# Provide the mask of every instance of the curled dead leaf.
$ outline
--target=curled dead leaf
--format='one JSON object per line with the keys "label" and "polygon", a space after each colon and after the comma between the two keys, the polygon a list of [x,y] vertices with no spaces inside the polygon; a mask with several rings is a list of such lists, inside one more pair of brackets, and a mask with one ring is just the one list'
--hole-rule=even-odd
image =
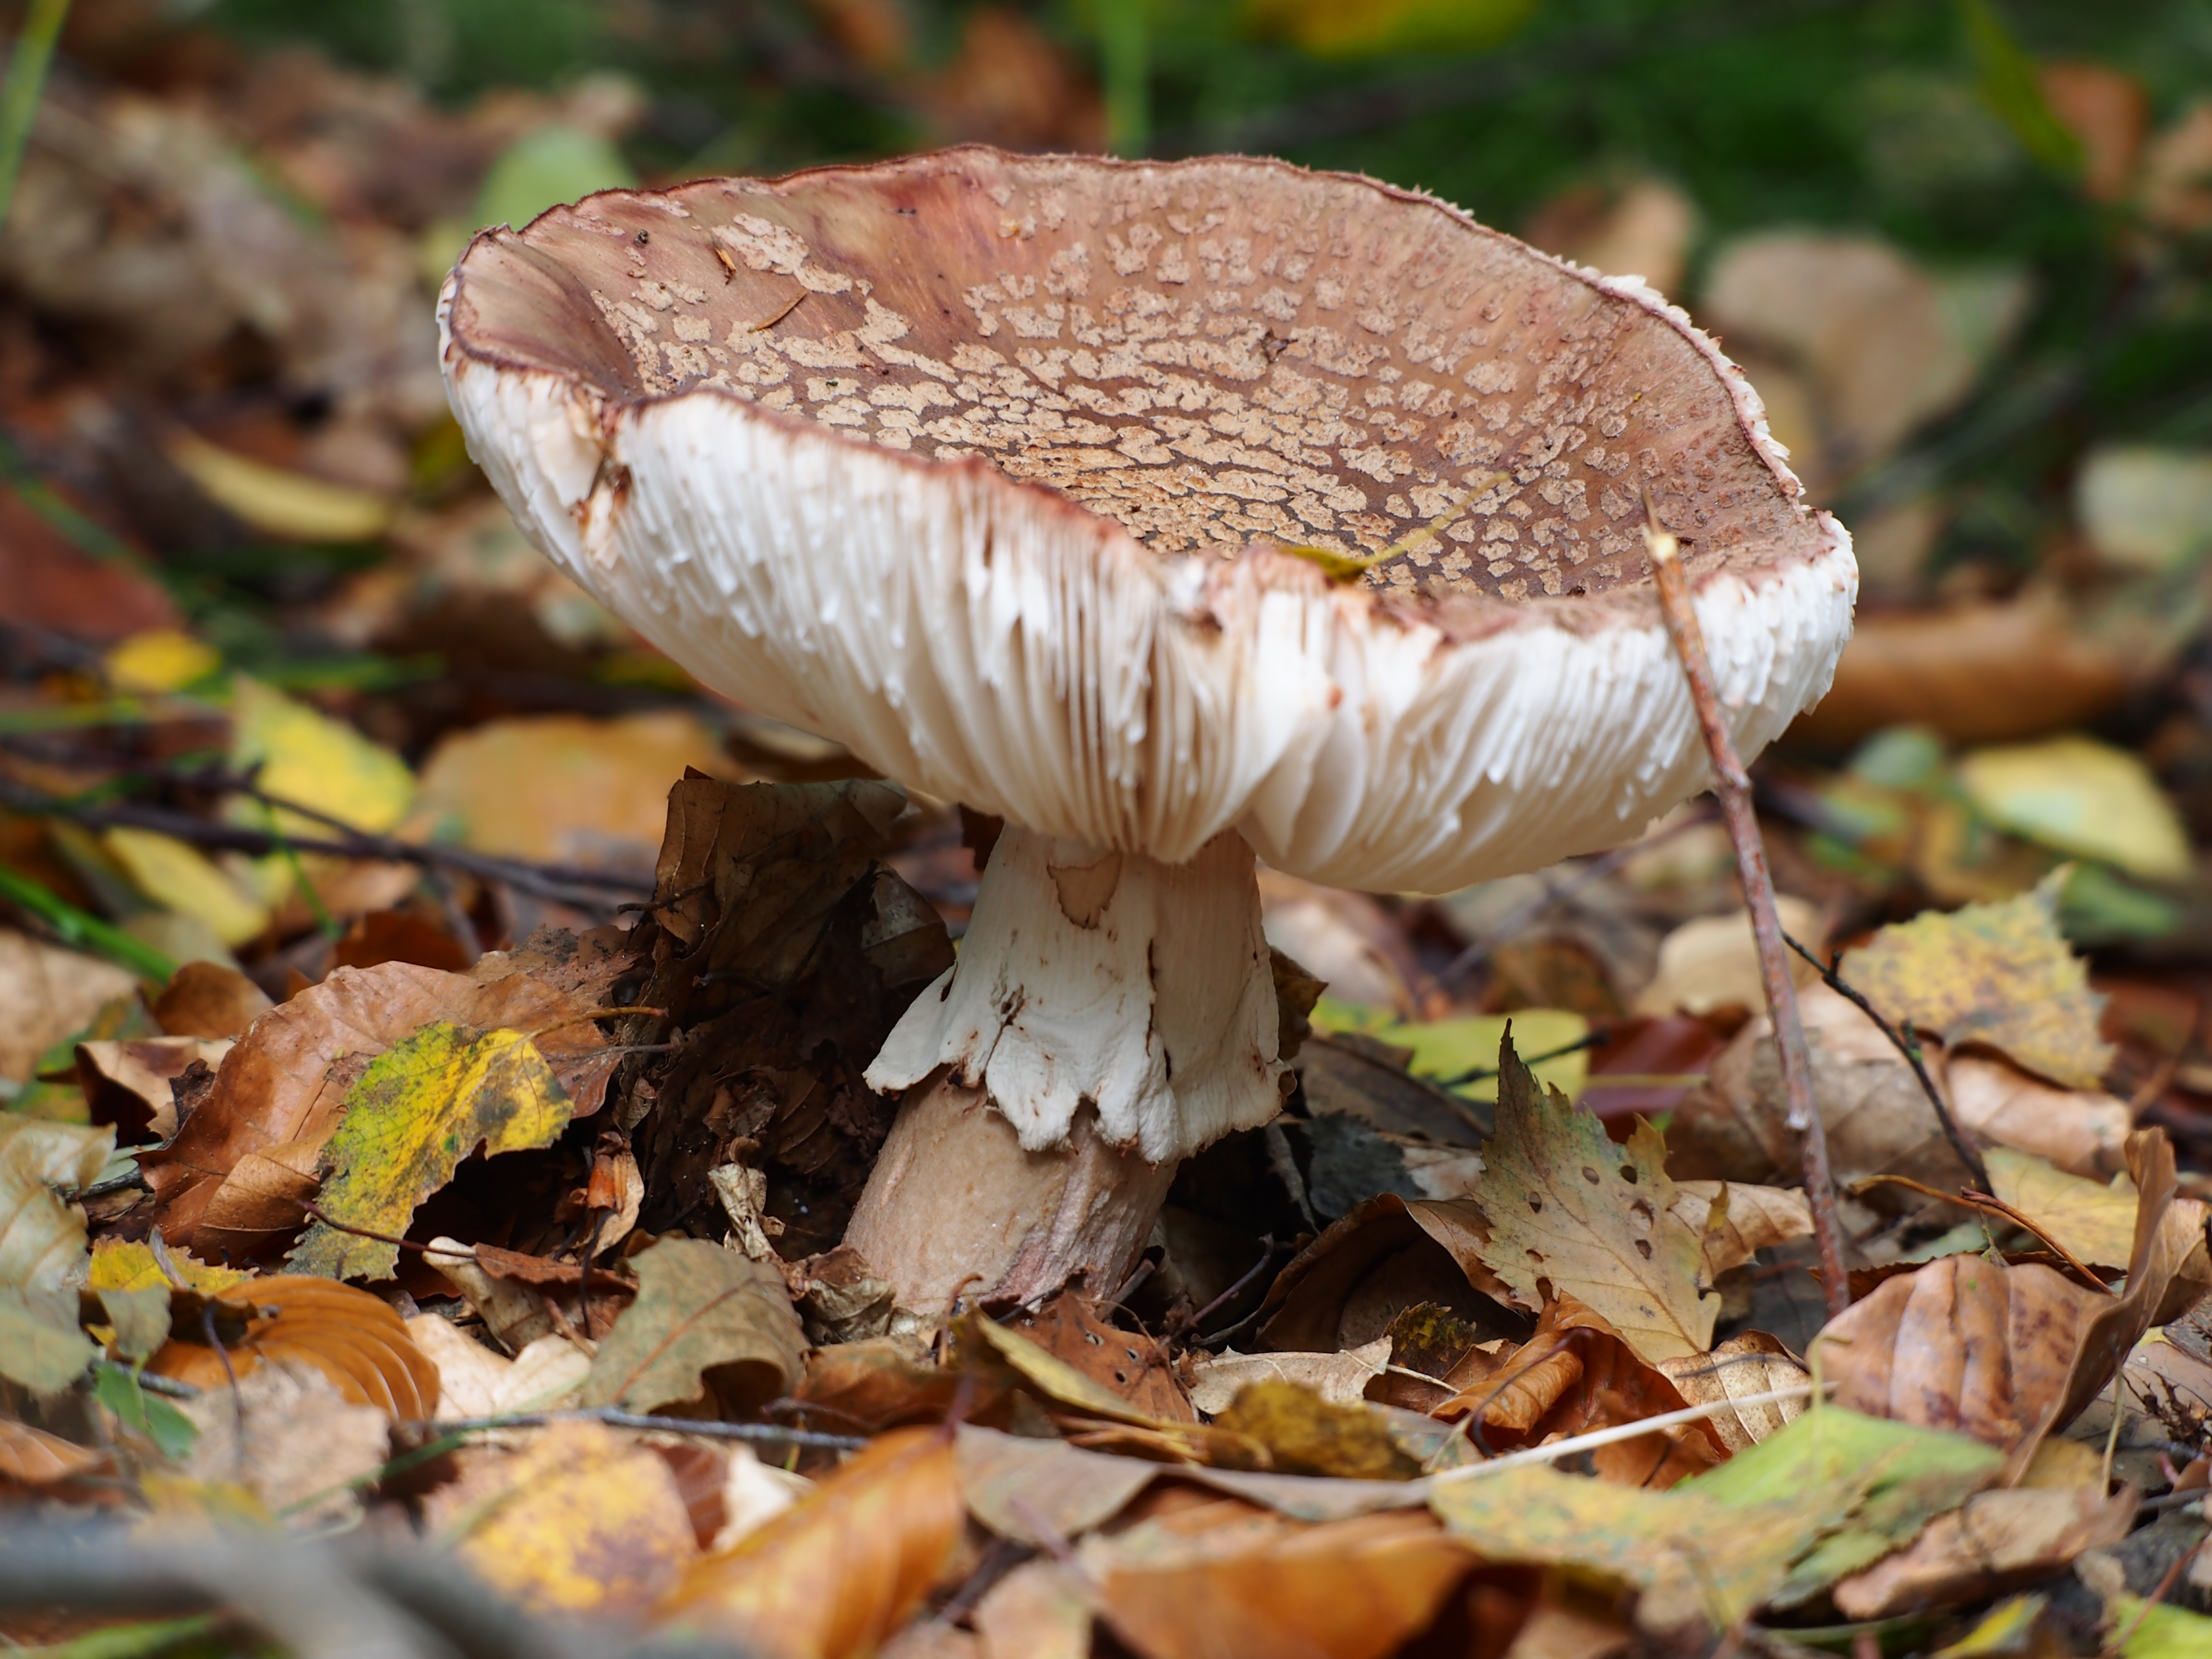
{"label": "curled dead leaf", "polygon": [[2177,1272],[2202,1239],[2202,1225],[2174,1212],[2174,1154],[2161,1130],[2131,1134],[2126,1149],[2139,1194],[2124,1294],[2091,1289],[2039,1263],[2008,1266],[1975,1255],[1949,1255],[1884,1282],[1826,1326],[1816,1340],[1823,1375],[1838,1384],[1837,1402],[1860,1412],[1929,1426],[1956,1429],[2010,1452],[2015,1470],[2025,1468],[2045,1435],[2069,1421],[2106,1385],[2130,1348],[2148,1328]]}
{"label": "curled dead leaf", "polygon": [[29,1486],[51,1486],[101,1468],[109,1461],[103,1453],[78,1445],[40,1429],[0,1418],[0,1480]]}
{"label": "curled dead leaf", "polygon": [[1690,1405],[1731,1404],[1708,1420],[1730,1453],[1741,1451],[1778,1433],[1806,1409],[1810,1399],[1769,1401],[1747,1406],[1732,1404],[1752,1396],[1809,1384],[1811,1373],[1779,1340],[1764,1332],[1751,1331],[1727,1340],[1705,1355],[1686,1356],[1661,1362],[1659,1367]]}
{"label": "curled dead leaf", "polygon": [[952,1437],[940,1429],[909,1429],[884,1434],[808,1495],[730,1548],[697,1560],[658,1604],[659,1623],[724,1636],[772,1659],[854,1659],[878,1648],[919,1604],[943,1570],[961,1528],[963,1512]]}
{"label": "curled dead leaf", "polygon": [[2130,1531],[2141,1493],[2130,1486],[2109,1498],[2098,1486],[2063,1489],[2026,1487],[1977,1493],[1960,1509],[1936,1518],[1908,1547],[1835,1586],[1833,1595],[1838,1611],[1851,1620],[1876,1620],[1975,1601],[2032,1583],[2069,1565],[2085,1550],[2116,1544]]}

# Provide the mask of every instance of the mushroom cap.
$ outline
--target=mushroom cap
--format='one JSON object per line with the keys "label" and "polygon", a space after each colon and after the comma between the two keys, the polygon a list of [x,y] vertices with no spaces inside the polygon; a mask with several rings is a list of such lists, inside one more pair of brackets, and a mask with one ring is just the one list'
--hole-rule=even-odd
{"label": "mushroom cap", "polygon": [[[1682,543],[1721,695],[1749,754],[1826,690],[1849,629],[1857,573],[1842,527],[1804,507],[1751,386],[1687,318],[1634,278],[1607,278],[1549,258],[1434,199],[1360,178],[1237,157],[1155,165],[964,148],[874,165],[605,193],[477,238],[447,283],[440,311],[447,389],[473,453],[534,541],[585,587],[709,686],[841,743],[890,777],[1046,832],[1180,862],[1230,827],[1279,869],[1336,884],[1439,890],[1618,842],[1706,782],[1706,761],[1644,559],[1644,493]],[[1341,580],[1296,547],[1380,561]]]}

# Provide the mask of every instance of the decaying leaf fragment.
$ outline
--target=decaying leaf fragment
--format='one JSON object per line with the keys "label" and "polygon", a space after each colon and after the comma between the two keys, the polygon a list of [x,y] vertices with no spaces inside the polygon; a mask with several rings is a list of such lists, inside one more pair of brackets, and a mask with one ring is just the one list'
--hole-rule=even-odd
{"label": "decaying leaf fragment", "polygon": [[638,1297],[601,1343],[583,1390],[584,1403],[647,1413],[673,1403],[710,1399],[727,1408],[742,1409],[790,1392],[801,1375],[806,1340],[781,1277],[774,1270],[713,1243],[690,1239],[665,1239],[630,1260],[639,1280]]}
{"label": "decaying leaf fragment", "polygon": [[1997,1049],[2031,1071],[2075,1088],[2093,1089],[2100,1084],[2114,1053],[2098,1031],[2102,998],[2088,989],[2085,963],[2073,954],[2057,925],[2056,914],[2065,874],[2058,872],[2031,891],[2002,902],[1972,904],[1953,913],[1930,913],[1881,929],[1869,942],[1845,956],[1840,973],[1894,1024],[1909,1020],[1920,1030],[1941,1036],[1948,1044],[1980,1043]]}
{"label": "decaying leaf fragment", "polygon": [[963,1518],[951,1435],[941,1429],[910,1429],[883,1435],[793,1506],[726,1550],[697,1560],[659,1604],[660,1623],[722,1636],[770,1659],[854,1659],[875,1650],[921,1601],[947,1561]]}
{"label": "decaying leaf fragment", "polygon": [[[390,1237],[405,1236],[417,1203],[450,1182],[461,1160],[481,1147],[487,1156],[547,1146],[569,1122],[573,1103],[529,1036],[515,1030],[478,1030],[435,1022],[404,1038],[374,1059],[345,1097],[344,1116],[322,1152],[325,1179],[319,1206],[336,1221]],[[295,1272],[335,1278],[389,1278],[397,1266],[398,1248],[387,1241],[337,1229],[318,1219],[291,1252],[288,1261]]]}
{"label": "decaying leaf fragment", "polygon": [[1721,1302],[1705,1279],[1702,1231],[1674,1212],[1676,1188],[1665,1172],[1665,1143],[1656,1130],[1640,1121],[1625,1146],[1610,1140],[1601,1119],[1575,1109],[1555,1091],[1547,1098],[1513,1049],[1510,1036],[1501,1044],[1498,1133],[1486,1150],[1488,1166],[1474,1194],[1491,1227],[1480,1257],[1532,1311],[1558,1294],[1571,1295],[1603,1317],[1647,1363],[1707,1348]]}
{"label": "decaying leaf fragment", "polygon": [[2139,1193],[2124,1294],[2092,1289],[2036,1262],[2009,1266],[1976,1255],[1949,1255],[1884,1282],[1826,1327],[1816,1340],[1823,1375],[1838,1384],[1837,1401],[1858,1411],[1934,1427],[1954,1428],[2010,1452],[2022,1469],[2045,1434],[2071,1420],[2106,1384],[2127,1352],[2148,1328],[2178,1270],[2202,1241],[2202,1222],[2174,1212],[2175,1170],[2172,1150],[2161,1130],[2130,1135],[2126,1152]]}
{"label": "decaying leaf fragment", "polygon": [[358,1507],[348,1485],[372,1474],[391,1456],[390,1423],[385,1412],[371,1408],[314,1365],[293,1362],[255,1364],[240,1378],[235,1396],[223,1379],[181,1407],[199,1431],[184,1472],[191,1479],[206,1482],[240,1482],[272,1514],[296,1504],[306,1519],[329,1522]]}
{"label": "decaying leaf fragment", "polygon": [[649,1448],[587,1420],[552,1424],[519,1454],[492,1456],[469,1468],[460,1481],[434,1493],[428,1516],[431,1528],[487,1583],[525,1605],[574,1615],[635,1616],[651,1606],[698,1553],[690,1520],[667,1463]]}

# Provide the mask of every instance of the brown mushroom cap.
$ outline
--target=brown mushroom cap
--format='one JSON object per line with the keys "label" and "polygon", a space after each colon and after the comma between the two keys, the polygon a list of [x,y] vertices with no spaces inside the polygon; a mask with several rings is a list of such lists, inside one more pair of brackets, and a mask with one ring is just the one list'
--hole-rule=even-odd
{"label": "brown mushroom cap", "polygon": [[[1752,391],[1707,338],[1643,285],[1577,270],[1419,194],[1258,160],[1132,164],[963,149],[873,166],[599,195],[472,245],[443,302],[448,383],[476,453],[541,546],[710,684],[844,741],[891,775],[1054,833],[1181,858],[1232,824],[1272,859],[1320,877],[1434,886],[1593,846],[1633,829],[1701,781],[1686,698],[1650,665],[1663,647],[1643,556],[1643,493],[1682,541],[1747,747],[1758,748],[1827,684],[1856,581],[1841,527],[1804,508]],[[1271,545],[1385,557],[1342,586]],[[983,705],[1012,696],[1069,704],[1058,723]],[[1474,717],[1528,728],[1512,743],[1470,729]],[[1497,808],[1500,788],[1531,809],[1510,831]]]}

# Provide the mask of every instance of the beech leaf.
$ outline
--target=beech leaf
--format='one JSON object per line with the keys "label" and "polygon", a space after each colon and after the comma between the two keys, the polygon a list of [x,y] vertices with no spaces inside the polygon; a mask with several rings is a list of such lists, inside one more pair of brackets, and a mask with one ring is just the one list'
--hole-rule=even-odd
{"label": "beech leaf", "polygon": [[753,1406],[792,1391],[802,1373],[806,1340],[781,1278],[774,1269],[706,1241],[668,1238],[629,1260],[640,1282],[636,1299],[621,1315],[599,1349],[583,1389],[583,1404],[641,1412],[711,1397],[729,1407]]}
{"label": "beech leaf", "polygon": [[113,1128],[93,1128],[10,1114],[0,1114],[0,1286],[55,1289],[64,1285],[85,1255],[86,1224],[82,1212],[67,1202],[56,1192],[82,1188],[94,1181],[113,1152]]}
{"label": "beech leaf", "polygon": [[[404,1039],[374,1059],[346,1097],[346,1115],[325,1149],[322,1167],[329,1172],[319,1204],[335,1221],[392,1237],[404,1236],[418,1203],[449,1182],[460,1162],[480,1146],[489,1155],[547,1146],[566,1127],[574,1108],[550,1066],[526,1034],[508,1029],[480,1033],[459,1025],[437,1022]],[[398,1266],[398,1246],[316,1221],[287,1259],[295,1272],[333,1278],[390,1278]]]}
{"label": "beech leaf", "polygon": [[1658,1131],[1640,1120],[1626,1146],[1614,1144],[1600,1118],[1575,1109],[1555,1090],[1546,1095],[1516,1054],[1510,1034],[1501,1042],[1497,1133],[1484,1152],[1488,1165],[1473,1195],[1490,1224],[1491,1236],[1479,1249],[1481,1259],[1532,1311],[1557,1294],[1571,1295],[1604,1318],[1646,1363],[1705,1350],[1710,1344],[1721,1300],[1705,1284],[1703,1231],[1674,1212],[1678,1191],[1664,1170],[1665,1145]]}

